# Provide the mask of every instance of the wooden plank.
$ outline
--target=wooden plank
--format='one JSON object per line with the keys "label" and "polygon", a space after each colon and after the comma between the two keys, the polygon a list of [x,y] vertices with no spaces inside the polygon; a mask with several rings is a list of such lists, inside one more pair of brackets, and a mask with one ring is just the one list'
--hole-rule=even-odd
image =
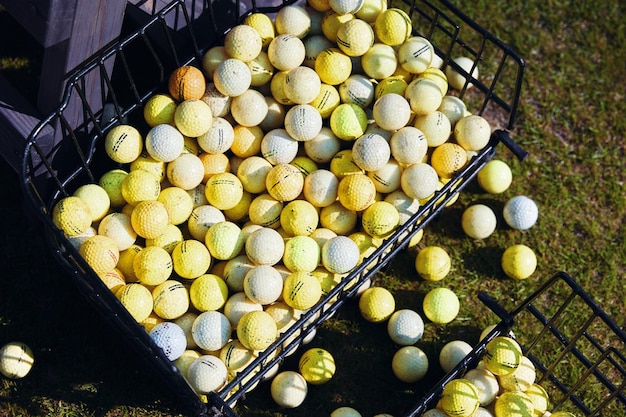
{"label": "wooden plank", "polygon": [[[22,162],[25,146],[25,140],[30,134],[40,121],[40,115],[36,110],[4,77],[0,76],[0,138],[0,154],[11,167],[18,172],[21,171]],[[41,137],[52,142],[54,131],[50,126],[46,126],[41,133]]]}
{"label": "wooden plank", "polygon": [[[42,114],[49,113],[57,107],[62,97],[67,76],[86,60],[118,37],[120,33],[126,4],[126,0],[82,0],[76,3],[75,15],[71,27],[71,37],[64,41],[48,48],[44,52],[41,80],[37,107]],[[87,100],[96,111],[102,107],[100,78],[98,74],[86,80],[89,93]],[[113,65],[112,59],[106,66],[106,70],[110,73]],[[75,120],[74,116],[69,118],[71,120]]]}
{"label": "wooden plank", "polygon": [[44,47],[50,46],[69,38],[71,34],[72,23],[76,6],[76,0],[67,1],[49,0],[32,0],[28,1],[20,0],[2,0],[0,2],[12,16],[22,26]]}

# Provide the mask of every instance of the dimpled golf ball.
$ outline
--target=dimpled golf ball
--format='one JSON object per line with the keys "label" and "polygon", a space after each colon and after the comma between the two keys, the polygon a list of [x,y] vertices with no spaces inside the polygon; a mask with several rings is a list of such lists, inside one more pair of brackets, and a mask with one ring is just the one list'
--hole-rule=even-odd
{"label": "dimpled golf ball", "polygon": [[358,246],[353,240],[346,236],[340,235],[327,240],[322,247],[321,257],[323,266],[331,272],[340,274],[348,272],[354,268],[358,264],[360,257],[360,252]]}
{"label": "dimpled golf ball", "polygon": [[272,398],[280,407],[287,408],[295,408],[302,404],[306,397],[308,390],[307,382],[300,373],[293,371],[282,371],[273,378],[271,385],[271,394]]}
{"label": "dimpled golf ball", "polygon": [[205,274],[211,265],[211,256],[209,250],[203,243],[193,239],[187,239],[177,244],[174,248],[171,254],[172,258],[174,271],[182,278],[193,279]]}
{"label": "dimpled golf ball", "polygon": [[53,223],[68,236],[78,236],[85,232],[92,224],[92,216],[88,204],[79,197],[73,196],[69,196],[61,199],[53,208],[52,217]]}
{"label": "dimpled golf ball", "polygon": [[452,290],[442,287],[441,287],[430,290],[425,296],[423,302],[423,307],[424,313],[428,319],[437,324],[446,324],[455,319],[459,312],[460,304],[458,297]]}
{"label": "dimpled golf ball", "polygon": [[501,266],[506,275],[511,278],[521,280],[529,278],[535,271],[537,266],[537,258],[533,250],[528,246],[521,244],[516,244],[508,247],[504,252],[501,259]]}
{"label": "dimpled golf ball", "polygon": [[243,284],[244,288],[244,292],[250,300],[262,305],[268,305],[278,300],[282,293],[283,287],[283,279],[279,271],[271,265],[257,265],[246,273]]}
{"label": "dimpled golf ball", "polygon": [[168,124],[160,124],[151,128],[148,132],[145,139],[145,146],[148,153],[154,160],[158,161],[169,162],[173,160],[182,153],[184,146],[184,137],[176,128]]}
{"label": "dimpled golf ball", "polygon": [[79,253],[97,274],[102,274],[114,269],[119,259],[119,249],[116,242],[108,236],[102,235],[96,235],[89,238],[80,246]]}
{"label": "dimpled golf ball", "polygon": [[372,323],[379,323],[387,320],[395,312],[395,299],[392,293],[388,290],[382,287],[378,287],[372,286],[364,291],[359,298],[359,309],[363,318]]}
{"label": "dimpled golf ball", "polygon": [[503,215],[506,222],[511,228],[518,230],[526,230],[531,228],[536,222],[538,218],[538,208],[535,202],[530,198],[524,195],[520,195],[510,198],[505,204],[503,211]]}
{"label": "dimpled golf ball", "polygon": [[224,314],[218,311],[206,311],[198,315],[199,316],[193,322],[191,330],[192,336],[197,345],[201,348],[208,351],[215,351],[220,349],[229,341],[231,333],[231,327],[230,322]]}
{"label": "dimpled golf ball", "polygon": [[408,383],[417,382],[425,376],[428,370],[429,364],[427,355],[419,348],[415,346],[403,346],[395,353],[392,359],[392,370],[395,376],[402,381]]}
{"label": "dimpled golf ball", "polygon": [[448,373],[466,356],[471,352],[472,346],[468,343],[462,340],[454,340],[445,344],[441,349],[439,355],[439,362],[444,372]]}
{"label": "dimpled golf ball", "polygon": [[0,348],[0,371],[6,378],[17,379],[25,377],[30,371],[34,363],[34,356],[30,347],[21,342],[9,342]]}
{"label": "dimpled golf ball", "polygon": [[485,353],[483,357],[483,361],[487,369],[494,374],[498,376],[508,375],[514,372],[520,364],[523,354],[520,346],[515,339],[505,336],[498,336],[487,343]]}
{"label": "dimpled golf ball", "polygon": [[417,255],[415,261],[415,266],[416,270],[421,277],[428,281],[439,281],[446,277],[450,271],[451,267],[451,259],[446,250],[438,246],[427,246],[420,250]]}
{"label": "dimpled golf ball", "polygon": [[387,323],[387,330],[388,334],[394,343],[403,346],[413,345],[422,338],[424,330],[424,325],[423,320],[417,312],[409,309],[402,309],[394,312],[389,319]]}
{"label": "dimpled golf ball", "polygon": [[482,168],[480,170],[477,175],[477,180],[480,187],[487,192],[491,194],[499,194],[507,190],[511,184],[512,180],[512,172],[507,163],[501,160],[492,159]]}
{"label": "dimpled golf ball", "polygon": [[469,381],[465,379],[456,379],[447,383],[444,388],[441,397],[441,407],[449,416],[468,417],[472,416],[480,404],[478,398],[478,392],[475,386]]}
{"label": "dimpled golf ball", "polygon": [[274,342],[277,336],[277,326],[275,321],[269,314],[264,311],[251,311],[242,315],[239,320],[236,329],[237,337],[242,344],[249,349],[254,350],[262,350],[268,347]]}
{"label": "dimpled golf ball", "polygon": [[187,312],[189,307],[189,294],[187,289],[183,284],[176,280],[167,280],[157,286],[152,290],[153,302],[153,309],[155,314],[160,317],[167,320],[173,320],[179,318]]}
{"label": "dimpled golf ball", "polygon": [[123,124],[114,127],[108,132],[105,138],[105,150],[108,156],[114,161],[120,163],[129,163],[138,157],[143,149],[143,139],[139,131],[132,126]]}
{"label": "dimpled golf ball", "polygon": [[222,387],[227,381],[228,371],[226,366],[219,357],[211,355],[203,355],[193,361],[189,367],[186,376],[188,381],[195,391],[200,394],[207,394],[212,391],[216,391]]}
{"label": "dimpled golf ball", "polygon": [[520,391],[525,392],[534,384],[536,376],[536,370],[534,365],[530,359],[526,356],[522,356],[518,366],[511,374],[503,375],[498,378],[501,386],[504,390],[511,391]]}
{"label": "dimpled golf ball", "polygon": [[153,298],[151,293],[145,286],[140,283],[130,283],[121,287],[116,293],[116,297],[138,323],[142,322],[149,317],[153,309]]}
{"label": "dimpled golf ball", "polygon": [[220,277],[214,274],[204,274],[197,278],[193,281],[189,290],[190,301],[195,308],[201,312],[208,311],[213,311],[222,308],[228,299],[228,288],[226,282]]}
{"label": "dimpled golf ball", "polygon": [[463,231],[464,231],[466,235],[474,239],[484,239],[490,236],[495,231],[497,224],[496,216],[491,208],[483,204],[474,204],[465,209],[461,217]]}
{"label": "dimpled golf ball", "polygon": [[293,308],[300,310],[306,310],[312,307],[321,299],[322,293],[321,284],[317,278],[309,272],[300,271],[290,273],[284,281],[283,290],[283,298],[286,304]]}
{"label": "dimpled golf ball", "polygon": [[493,402],[498,394],[500,389],[498,378],[492,373],[483,367],[471,369],[463,376],[475,385],[478,391],[479,399],[481,406],[487,406]]}
{"label": "dimpled golf ball", "polygon": [[186,337],[182,328],[173,322],[163,322],[158,324],[150,330],[149,335],[156,345],[162,349],[166,357],[171,361],[178,359],[182,355],[186,348]]}
{"label": "dimpled golf ball", "polygon": [[534,416],[534,409],[532,401],[525,393],[518,391],[514,392],[503,392],[495,401],[494,410],[496,416]]}
{"label": "dimpled golf ball", "polygon": [[334,376],[336,369],[335,361],[331,353],[324,349],[320,348],[312,348],[303,353],[298,362],[298,369],[307,382],[314,385],[320,385],[326,383]]}

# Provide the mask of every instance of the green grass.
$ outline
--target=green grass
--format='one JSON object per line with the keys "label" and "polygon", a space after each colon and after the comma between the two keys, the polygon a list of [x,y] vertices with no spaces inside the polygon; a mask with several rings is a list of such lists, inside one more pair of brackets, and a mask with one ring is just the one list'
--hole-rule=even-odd
{"label": "green grass", "polygon": [[[413,269],[414,253],[404,252],[373,278],[375,284],[391,289],[399,307],[420,310],[424,293],[438,285],[450,286],[463,301],[458,318],[448,326],[426,325],[425,336],[418,344],[428,355],[432,365],[427,377],[418,384],[401,384],[391,375],[390,360],[396,348],[388,339],[384,325],[367,323],[360,318],[355,301],[348,302],[338,315],[322,326],[311,346],[326,347],[336,357],[338,372],[329,384],[311,387],[305,404],[294,410],[279,410],[269,396],[269,384],[263,383],[236,406],[241,416],[295,416],[328,415],[336,406],[351,405],[366,415],[387,412],[397,416],[410,406],[442,375],[436,362],[439,349],[449,340],[462,339],[475,344],[481,329],[497,320],[476,297],[479,291],[486,291],[507,308],[512,308],[558,269],[568,271],[623,328],[626,306],[623,298],[626,249],[622,223],[626,209],[623,166],[626,132],[624,89],[626,82],[626,15],[620,2],[580,2],[556,1],[496,2],[482,1],[464,2],[462,10],[520,53],[527,65],[517,122],[511,136],[531,154],[524,162],[518,161],[501,145],[496,157],[508,161],[515,175],[511,188],[502,195],[487,195],[473,182],[466,188],[458,202],[428,226],[421,245],[440,245],[449,251],[453,264],[451,274],[438,284],[422,282]],[[18,176],[5,164],[1,164],[2,189],[0,263],[4,267],[0,297],[0,343],[21,339],[33,348],[37,362],[30,375],[21,380],[0,379],[0,416],[170,416],[185,412],[175,396],[107,322],[96,314],[49,252],[42,230],[29,223],[19,196]],[[30,97],[35,97],[38,59],[15,46],[4,30],[0,42],[0,71]],[[485,202],[496,209],[500,228],[484,242],[465,238],[460,225],[462,209],[476,202]],[[536,273],[526,281],[514,281],[504,276],[498,263],[504,248],[515,243],[525,243],[536,251],[539,263]],[[539,203],[539,223],[525,233],[505,228],[500,209],[509,197],[525,193]],[[516,323],[518,334],[532,334],[534,329],[527,321]],[[581,319],[574,310],[564,325],[574,329]],[[296,369],[296,354],[284,363],[284,369]],[[6,12],[0,11],[1,27],[8,27]],[[549,306],[558,297],[554,294],[542,301]]]}

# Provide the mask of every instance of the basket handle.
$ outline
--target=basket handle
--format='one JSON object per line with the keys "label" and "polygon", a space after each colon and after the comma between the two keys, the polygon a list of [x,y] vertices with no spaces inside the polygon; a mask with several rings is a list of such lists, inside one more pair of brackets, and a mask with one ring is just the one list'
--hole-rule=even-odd
{"label": "basket handle", "polygon": [[505,323],[508,328],[512,327],[514,322],[514,316],[510,313],[503,307],[492,297],[485,292],[480,292],[478,295],[479,300],[487,307],[493,312]]}
{"label": "basket handle", "polygon": [[518,159],[518,160],[522,161],[530,154],[526,151],[512,139],[507,131],[500,129],[498,129],[493,132],[493,134],[497,139],[497,140],[503,143]]}

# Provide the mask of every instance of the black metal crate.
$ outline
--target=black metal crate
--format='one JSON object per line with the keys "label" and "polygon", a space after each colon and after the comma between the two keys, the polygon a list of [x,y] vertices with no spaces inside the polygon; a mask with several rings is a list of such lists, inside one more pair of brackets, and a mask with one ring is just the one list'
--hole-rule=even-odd
{"label": "black metal crate", "polygon": [[[195,415],[232,414],[231,406],[273,366],[282,362],[288,351],[301,344],[302,340],[356,294],[360,286],[382,268],[409,243],[410,238],[437,216],[495,154],[497,145],[502,142],[521,160],[527,155],[508,135],[514,126],[521,89],[525,63],[512,49],[478,25],[448,1],[406,0],[389,2],[389,6],[404,9],[411,16],[415,33],[430,39],[444,66],[455,65],[452,59],[461,55],[471,57],[482,72],[477,79],[465,74],[474,87],[454,93],[466,101],[470,109],[488,119],[494,128],[490,143],[473,157],[470,162],[415,214],[314,307],[231,382],[218,392],[200,400],[179,372],[152,341],[146,332],[129,314],[52,222],[50,214],[55,203],[85,183],[94,183],[104,171],[113,167],[101,148],[106,131],[122,121],[140,120],[142,106],[153,93],[164,91],[168,76],[178,65],[199,65],[205,51],[222,41],[226,32],[246,15],[253,12],[274,13],[295,0],[276,0],[272,2],[221,2],[177,0],[160,9],[150,9],[151,16],[141,15],[139,26],[130,28],[127,35],[84,63],[69,79],[64,98],[58,109],[44,120],[28,137],[21,174],[24,190],[43,224],[52,251],[79,289],[101,315],[114,326],[159,373]],[[113,61],[115,66],[111,75],[107,70]],[[51,127],[55,133],[49,137]]]}
{"label": "black metal crate", "polygon": [[[514,337],[521,345],[523,353],[535,366],[537,373],[536,382],[546,390],[550,397],[549,411],[567,411],[575,415],[596,416],[626,415],[626,332],[615,323],[577,282],[565,272],[559,271],[512,310],[508,311],[486,293],[479,293],[479,299],[501,319],[494,329],[480,341],[466,357],[436,385],[408,412],[407,416],[419,416],[429,409],[434,408],[446,384],[453,379],[462,378],[467,371],[476,367],[484,355],[488,342],[501,335]],[[517,323],[533,324],[532,331],[518,332]]]}

